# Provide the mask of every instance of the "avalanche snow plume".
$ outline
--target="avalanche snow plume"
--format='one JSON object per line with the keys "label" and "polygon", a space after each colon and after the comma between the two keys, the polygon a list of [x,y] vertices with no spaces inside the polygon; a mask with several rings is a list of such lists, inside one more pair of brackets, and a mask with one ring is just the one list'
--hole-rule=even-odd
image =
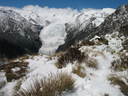
{"label": "avalanche snow plume", "polygon": [[[83,9],[79,11],[77,9],[67,8],[51,8],[47,7],[47,6],[43,8],[38,6],[39,5],[33,6],[34,5],[29,5],[27,6],[26,6],[21,9],[17,9],[13,8],[13,10],[14,10],[22,16],[32,23],[39,25],[41,25],[44,27],[41,32],[40,35],[41,40],[42,42],[42,46],[39,51],[39,53],[44,54],[53,54],[57,49],[57,48],[65,42],[66,34],[68,33],[67,30],[70,29],[74,30],[75,28],[79,30],[83,30],[90,22],[96,25],[97,26],[101,24],[107,16],[114,12],[116,10],[114,9],[109,8],[99,9],[93,9],[89,8],[87,9]],[[64,25],[68,24],[69,25],[68,28]]]}
{"label": "avalanche snow plume", "polygon": [[52,23],[54,24],[50,24],[50,25],[45,27],[41,32],[40,36],[43,43],[43,45],[40,49],[39,52],[43,54],[50,54],[51,55],[55,52],[59,45],[63,44],[64,42],[65,33],[67,33],[65,31],[64,24],[58,23]]}

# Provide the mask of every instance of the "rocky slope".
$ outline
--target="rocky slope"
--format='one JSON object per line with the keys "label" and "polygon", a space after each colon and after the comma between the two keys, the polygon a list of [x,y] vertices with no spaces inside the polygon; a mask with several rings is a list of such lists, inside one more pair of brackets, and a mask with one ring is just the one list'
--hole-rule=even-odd
{"label": "rocky slope", "polygon": [[[95,23],[94,25],[91,21],[87,26],[85,26],[83,30],[76,30],[77,28],[74,30],[70,29],[68,30],[67,31],[68,35],[67,33],[66,39],[64,44],[58,47],[60,48],[57,49],[57,53],[59,51],[63,51],[70,47],[70,46],[74,44],[75,40],[88,39],[90,39],[96,35],[100,35],[98,36],[104,35],[108,33],[110,33],[114,31],[118,31],[122,26],[127,26],[128,24],[128,5],[123,5],[119,7],[114,13],[110,15],[106,18],[105,18],[104,22],[103,22],[98,26],[96,28]],[[94,18],[90,20],[95,20]],[[67,28],[68,29],[68,25]]]}
{"label": "rocky slope", "polygon": [[42,28],[41,26],[32,24],[19,14],[11,10],[7,10],[3,8],[0,8],[0,35],[1,33],[0,38],[0,54],[3,54],[10,58],[27,53],[31,54],[32,53],[37,53],[42,44],[41,43],[39,37],[40,31]]}

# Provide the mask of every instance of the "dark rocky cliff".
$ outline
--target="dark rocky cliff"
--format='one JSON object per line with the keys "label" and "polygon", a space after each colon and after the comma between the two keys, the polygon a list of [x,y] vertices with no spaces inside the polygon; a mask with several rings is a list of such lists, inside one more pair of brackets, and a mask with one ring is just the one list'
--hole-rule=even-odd
{"label": "dark rocky cliff", "polygon": [[24,18],[17,13],[12,11],[13,10],[8,10],[0,9],[0,54],[3,54],[10,58],[11,58],[28,53],[29,54],[37,53],[42,44],[41,44],[39,36],[40,31],[42,28],[41,26],[32,24]]}

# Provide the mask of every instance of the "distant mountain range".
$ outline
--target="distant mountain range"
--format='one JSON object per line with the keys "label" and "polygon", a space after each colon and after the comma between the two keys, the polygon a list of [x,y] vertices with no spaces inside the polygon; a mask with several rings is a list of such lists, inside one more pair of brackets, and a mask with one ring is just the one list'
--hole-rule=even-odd
{"label": "distant mountain range", "polygon": [[106,33],[110,33],[114,31],[118,31],[120,29],[124,26],[128,26],[128,5],[121,5],[115,12],[115,9],[107,8],[101,10],[91,9],[83,9],[83,10],[79,12],[76,10],[72,10],[71,8],[63,9],[50,8],[46,7],[42,8],[38,6],[27,6],[21,9],[8,7],[0,7],[0,54],[3,54],[10,58],[14,57],[28,53],[29,54],[38,53],[38,52],[42,54],[54,54],[52,53],[63,51],[67,49],[72,45],[74,44],[75,40],[88,39],[88,40],[95,36],[96,35],[105,35]]}

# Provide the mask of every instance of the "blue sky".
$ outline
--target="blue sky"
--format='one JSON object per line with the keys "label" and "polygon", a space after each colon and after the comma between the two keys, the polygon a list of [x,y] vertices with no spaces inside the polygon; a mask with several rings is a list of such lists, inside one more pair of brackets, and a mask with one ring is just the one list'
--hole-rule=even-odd
{"label": "blue sky", "polygon": [[27,5],[40,5],[38,6],[43,7],[47,6],[51,8],[63,8],[72,7],[70,8],[81,10],[83,8],[94,8],[98,9],[107,8],[115,8],[115,9],[119,6],[124,4],[128,4],[128,0],[1,0],[0,2],[0,6],[7,6],[21,8]]}

